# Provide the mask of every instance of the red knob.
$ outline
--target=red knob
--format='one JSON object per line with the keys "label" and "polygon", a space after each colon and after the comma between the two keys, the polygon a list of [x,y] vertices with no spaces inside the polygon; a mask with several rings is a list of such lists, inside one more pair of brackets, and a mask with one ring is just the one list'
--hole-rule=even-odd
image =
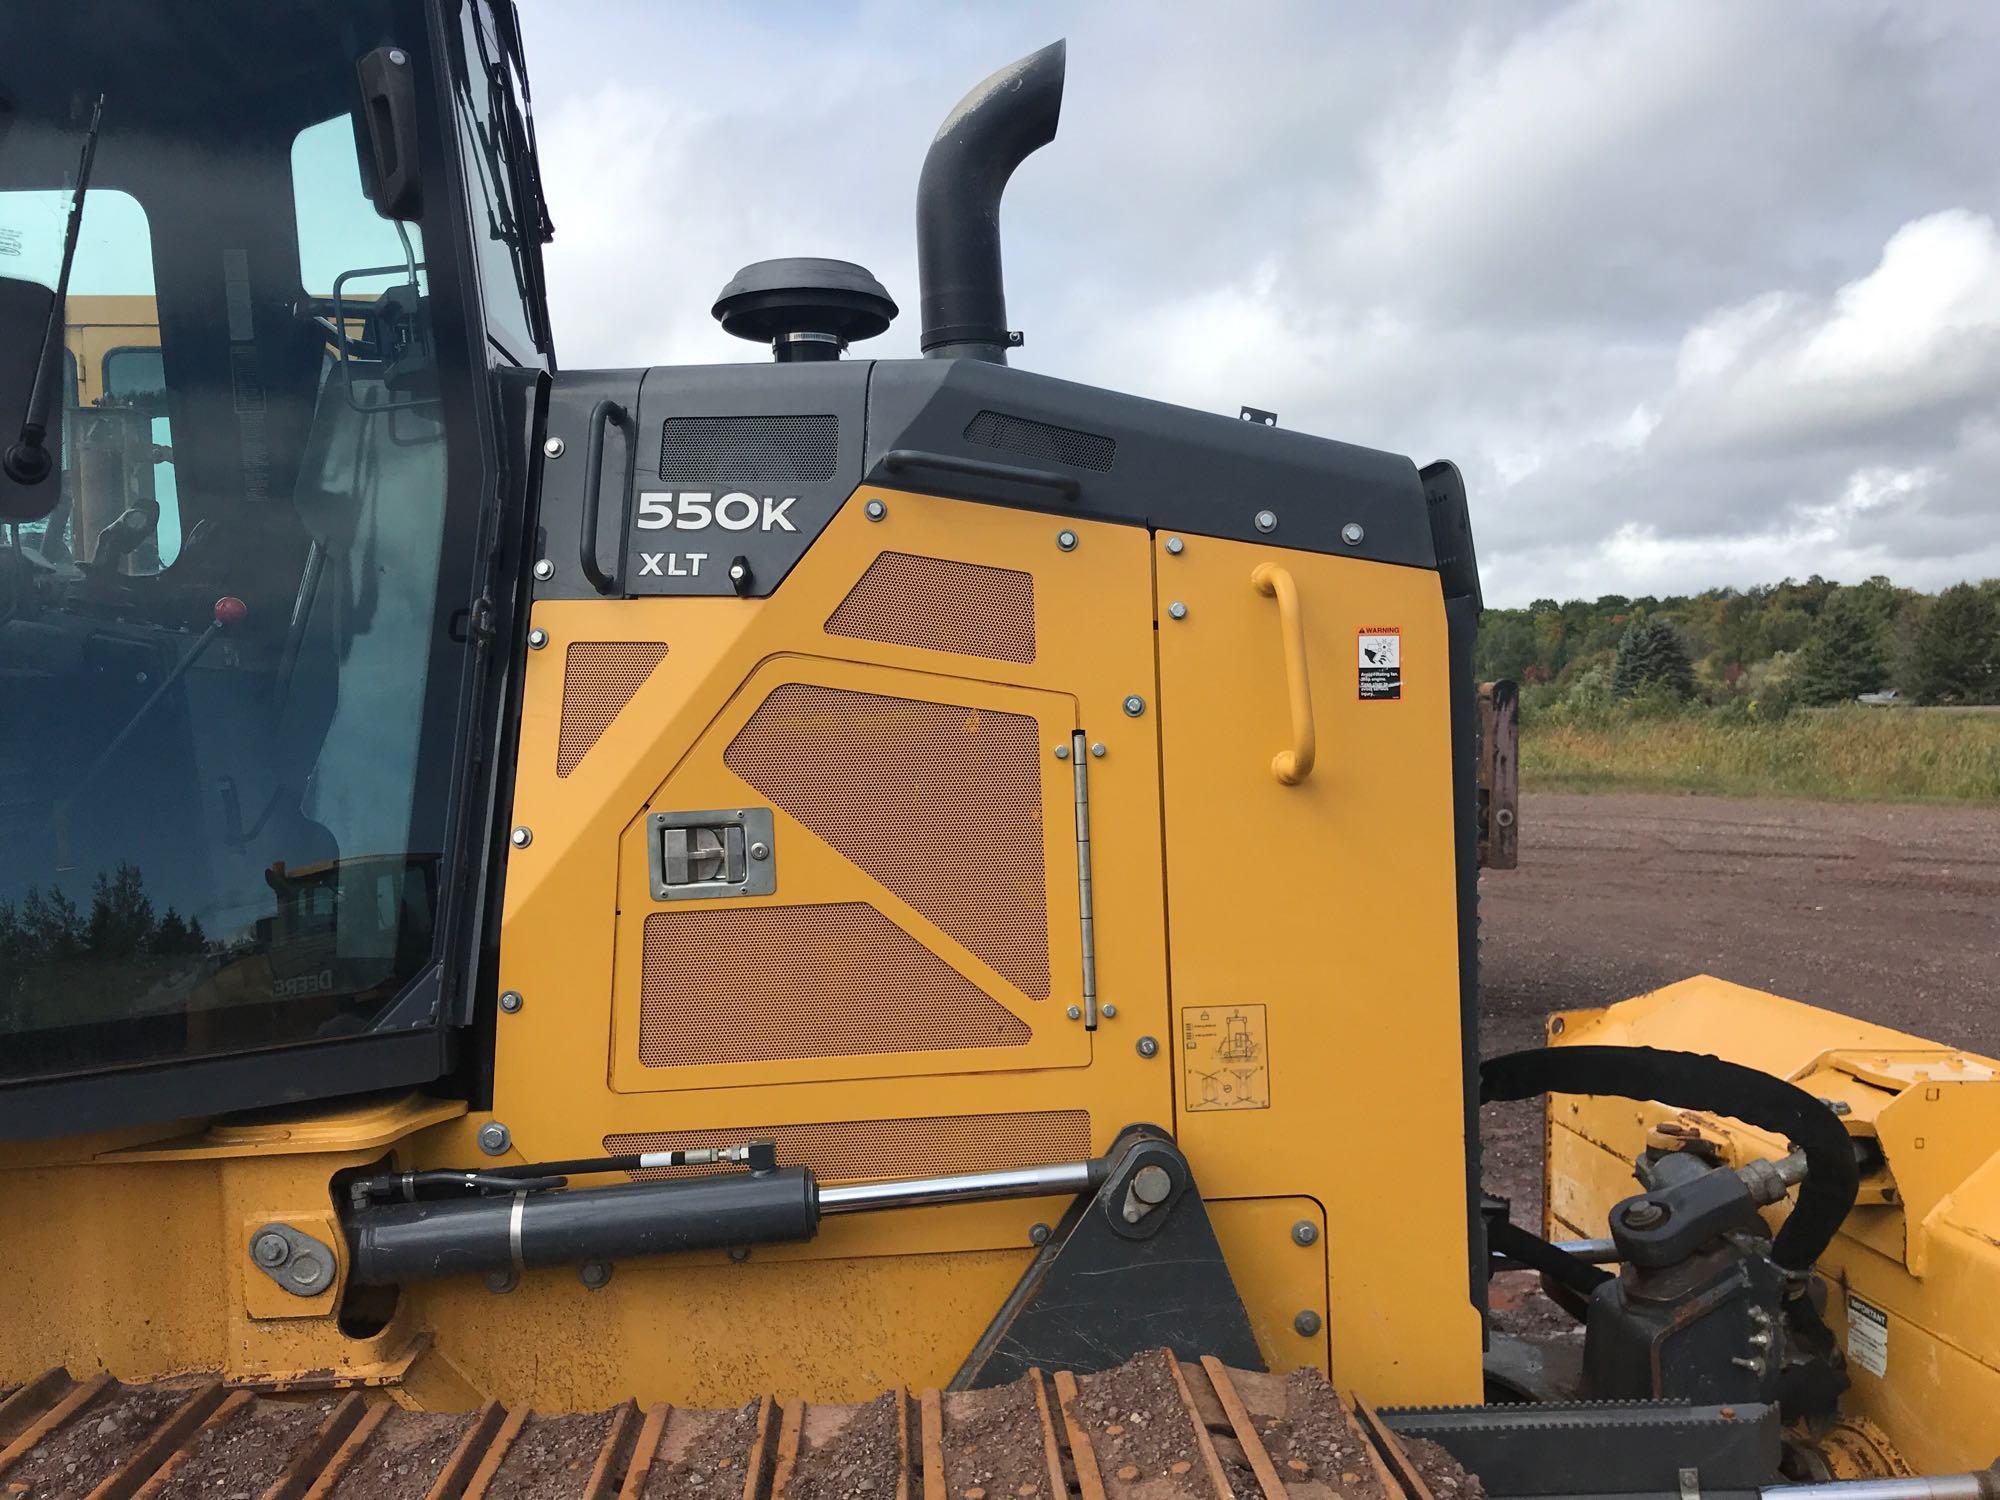
{"label": "red knob", "polygon": [[216,624],[222,626],[234,626],[247,617],[247,607],[242,600],[233,596],[223,596],[216,601],[213,607],[213,617]]}

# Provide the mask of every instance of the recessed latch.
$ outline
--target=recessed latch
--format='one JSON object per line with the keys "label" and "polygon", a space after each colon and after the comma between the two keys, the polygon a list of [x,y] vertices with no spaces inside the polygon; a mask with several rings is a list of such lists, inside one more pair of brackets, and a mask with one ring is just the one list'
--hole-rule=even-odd
{"label": "recessed latch", "polygon": [[775,892],[775,853],[773,813],[767,808],[656,813],[648,819],[649,859],[653,898],[658,901],[765,895]]}

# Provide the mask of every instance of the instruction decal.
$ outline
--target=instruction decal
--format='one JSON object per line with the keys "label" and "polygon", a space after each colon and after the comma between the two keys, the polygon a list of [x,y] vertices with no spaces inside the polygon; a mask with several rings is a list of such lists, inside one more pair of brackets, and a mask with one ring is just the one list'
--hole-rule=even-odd
{"label": "instruction decal", "polygon": [[1393,701],[1401,699],[1402,683],[1399,627],[1364,626],[1360,629],[1358,639],[1358,668],[1359,698],[1364,701]]}
{"label": "instruction decal", "polygon": [[1849,1361],[1879,1378],[1886,1377],[1888,1364],[1889,1331],[1887,1312],[1851,1294],[1847,1298],[1848,1323],[1847,1352]]}
{"label": "instruction decal", "polygon": [[1183,1008],[1181,1012],[1181,1045],[1184,1108],[1190,1112],[1237,1109],[1266,1109],[1271,1106],[1266,1005],[1259,1004]]}

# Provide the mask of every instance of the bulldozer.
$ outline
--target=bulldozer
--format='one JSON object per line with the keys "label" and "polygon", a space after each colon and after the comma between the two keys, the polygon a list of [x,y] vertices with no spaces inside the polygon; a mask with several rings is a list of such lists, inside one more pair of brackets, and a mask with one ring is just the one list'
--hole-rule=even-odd
{"label": "bulldozer", "polygon": [[[1992,1061],[1707,978],[1550,1022],[1547,1047],[1483,1060],[1478,1042],[1480,846],[1513,847],[1471,660],[1482,601],[1465,484],[1455,467],[1082,385],[1011,366],[999,205],[1014,170],[1056,135],[1066,64],[1061,42],[999,70],[948,111],[916,184],[920,358],[852,356],[900,310],[864,267],[810,256],[749,263],[712,306],[757,357],[696,367],[559,367],[542,266],[550,236],[519,20],[506,0],[81,0],[0,19],[0,1492],[10,1496],[943,1497],[1996,1496],[2000,1447],[2000,1084]],[[1480,1189],[1481,1105],[1548,1096],[1548,1195],[1537,1226]],[[148,377],[122,406],[69,378],[81,298],[142,298]],[[1582,1332],[1540,1344],[1495,1326],[1488,1287],[1529,1272]]]}

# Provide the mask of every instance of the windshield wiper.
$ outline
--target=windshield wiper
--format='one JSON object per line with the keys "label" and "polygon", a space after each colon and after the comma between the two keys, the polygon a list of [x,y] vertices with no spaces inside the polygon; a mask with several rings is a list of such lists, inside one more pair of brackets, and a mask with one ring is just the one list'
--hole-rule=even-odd
{"label": "windshield wiper", "polygon": [[38,364],[18,440],[7,448],[3,462],[7,476],[23,486],[45,483],[55,466],[45,441],[58,386],[58,354],[65,324],[67,292],[101,125],[104,95],[98,95],[82,148],[77,179],[66,223],[60,271],[38,356]]}

